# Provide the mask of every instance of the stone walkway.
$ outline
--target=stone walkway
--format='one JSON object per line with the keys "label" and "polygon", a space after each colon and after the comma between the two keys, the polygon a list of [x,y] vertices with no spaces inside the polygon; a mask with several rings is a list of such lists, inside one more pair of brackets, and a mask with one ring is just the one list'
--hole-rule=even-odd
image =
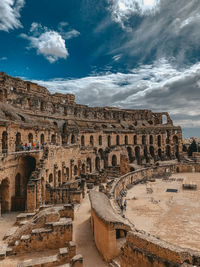
{"label": "stone walkway", "polygon": [[74,240],[77,246],[77,254],[82,254],[84,261],[84,267],[108,267],[108,263],[104,262],[102,257],[99,253],[95,245],[93,238],[91,226],[90,221],[90,205],[89,196],[87,195],[81,204],[79,208],[75,213],[75,217],[73,227],[73,242]]}

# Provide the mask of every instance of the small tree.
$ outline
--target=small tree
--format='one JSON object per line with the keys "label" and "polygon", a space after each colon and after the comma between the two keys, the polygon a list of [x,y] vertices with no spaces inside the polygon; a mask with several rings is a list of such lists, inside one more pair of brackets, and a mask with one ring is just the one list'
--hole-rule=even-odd
{"label": "small tree", "polygon": [[188,156],[192,156],[193,151],[194,152],[197,152],[197,145],[195,140],[194,138],[191,144],[188,149]]}

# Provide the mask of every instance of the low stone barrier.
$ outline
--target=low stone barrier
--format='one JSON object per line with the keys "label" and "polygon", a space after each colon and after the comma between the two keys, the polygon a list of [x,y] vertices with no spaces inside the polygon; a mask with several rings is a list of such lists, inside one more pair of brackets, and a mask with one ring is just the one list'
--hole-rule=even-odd
{"label": "low stone barrier", "polygon": [[182,248],[168,243],[144,232],[137,231],[131,223],[126,219],[119,215],[119,211],[117,208],[117,200],[121,191],[130,187],[130,185],[134,185],[147,180],[160,177],[169,177],[170,173],[185,172],[200,172],[200,164],[196,163],[191,163],[187,164],[183,163],[179,163],[175,164],[170,164],[140,169],[122,176],[113,182],[108,193],[109,200],[102,196],[103,193],[95,192],[90,192],[92,225],[94,233],[94,237],[96,245],[106,261],[110,261],[121,252],[112,249],[115,247],[117,235],[116,230],[125,229],[122,225],[126,225],[128,233],[123,236],[126,236],[126,241],[124,245],[121,249],[122,250],[121,257],[121,267],[166,267],[166,266],[170,267],[185,266],[182,264],[187,264],[196,266],[200,266],[200,252]]}

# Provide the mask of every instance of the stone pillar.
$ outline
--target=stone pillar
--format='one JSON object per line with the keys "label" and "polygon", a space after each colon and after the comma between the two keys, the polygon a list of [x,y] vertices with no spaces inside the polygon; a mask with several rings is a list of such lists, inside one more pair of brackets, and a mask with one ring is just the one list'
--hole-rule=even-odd
{"label": "stone pillar", "polygon": [[57,164],[54,164],[54,188],[56,188],[58,184],[57,182],[58,180],[58,170],[57,172],[58,168]]}
{"label": "stone pillar", "polygon": [[80,176],[81,174],[81,160],[78,160],[78,167],[77,176]]}
{"label": "stone pillar", "polygon": [[70,180],[74,179],[73,178],[73,170],[74,164],[74,160],[70,160]]}
{"label": "stone pillar", "polygon": [[36,208],[39,208],[42,202],[41,191],[41,179],[38,179],[36,182]]}
{"label": "stone pillar", "polygon": [[27,211],[29,212],[33,212],[35,210],[36,206],[36,185],[33,181],[29,181],[28,185],[27,186]]}

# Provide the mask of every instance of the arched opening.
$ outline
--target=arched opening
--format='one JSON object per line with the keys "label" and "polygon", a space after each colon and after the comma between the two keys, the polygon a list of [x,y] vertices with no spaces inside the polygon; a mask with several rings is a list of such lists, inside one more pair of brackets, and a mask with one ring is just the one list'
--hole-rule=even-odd
{"label": "arched opening", "polygon": [[8,94],[6,89],[4,89],[4,97],[7,98]]}
{"label": "arched opening", "polygon": [[167,129],[166,134],[166,144],[169,144],[170,140],[170,133]]}
{"label": "arched opening", "polygon": [[125,238],[127,234],[127,231],[125,230],[120,229],[116,229],[116,239]]}
{"label": "arched opening", "polygon": [[146,136],[144,134],[142,137],[142,144],[145,145],[146,143]]}
{"label": "arched opening", "polygon": [[126,134],[124,139],[125,145],[128,145],[128,136]]}
{"label": "arched opening", "polygon": [[74,169],[74,176],[77,176],[78,170],[77,166],[75,164]]}
{"label": "arched opening", "polygon": [[86,172],[86,168],[84,163],[83,162],[81,169],[81,174],[85,174]]}
{"label": "arched opening", "polygon": [[0,193],[1,209],[1,213],[4,213],[9,212],[9,182],[8,178],[4,178],[6,179],[3,179],[0,185]]}
{"label": "arched opening", "polygon": [[52,112],[53,114],[56,113],[56,105],[54,104],[52,104]]}
{"label": "arched opening", "polygon": [[32,106],[32,104],[30,98],[27,98],[27,105],[30,110]]}
{"label": "arched opening", "polygon": [[68,180],[69,178],[69,168],[67,166],[66,171],[66,176]]}
{"label": "arched opening", "polygon": [[54,121],[53,123],[55,127],[58,127],[58,123]]}
{"label": "arched opening", "polygon": [[108,143],[108,147],[112,146],[111,145],[111,136],[109,135],[107,139]]}
{"label": "arched opening", "polygon": [[0,90],[0,101],[3,101],[4,97],[3,92],[3,90]]}
{"label": "arched opening", "polygon": [[59,170],[58,173],[58,183],[61,184],[61,170]]}
{"label": "arched opening", "polygon": [[100,171],[100,158],[98,157],[96,157],[95,162],[95,167],[96,171]]}
{"label": "arched opening", "polygon": [[15,148],[16,151],[18,151],[22,150],[21,143],[21,133],[18,132],[16,135]]}
{"label": "arched opening", "polygon": [[31,143],[32,145],[33,141],[33,135],[34,134],[30,133],[28,135],[28,143]]}
{"label": "arched opening", "polygon": [[159,147],[158,151],[158,155],[161,160],[162,158],[162,151]]}
{"label": "arched opening", "polygon": [[157,144],[159,148],[161,145],[161,136],[159,134],[157,137]]}
{"label": "arched opening", "polygon": [[44,134],[41,134],[40,137],[40,143],[42,146],[45,142],[45,139]]}
{"label": "arched opening", "polygon": [[56,145],[56,135],[54,134],[52,134],[51,139],[51,144]]}
{"label": "arched opening", "polygon": [[45,109],[45,103],[42,101],[41,100],[40,107],[40,111],[44,111]]}
{"label": "arched opening", "polygon": [[51,172],[49,175],[49,179],[48,179],[50,184],[53,183],[53,174]]}
{"label": "arched opening", "polygon": [[154,147],[152,146],[150,146],[150,154],[152,157],[153,159],[155,155],[154,151]]}
{"label": "arched opening", "polygon": [[92,135],[90,137],[90,146],[94,146],[94,139]]}
{"label": "arched opening", "polygon": [[153,144],[153,136],[151,134],[149,138],[149,143],[152,144]]}
{"label": "arched opening", "polygon": [[87,158],[87,169],[91,174],[92,170],[92,166],[91,159],[89,158]]}
{"label": "arched opening", "polygon": [[68,111],[67,113],[67,107],[64,107],[64,115],[67,115]]}
{"label": "arched opening", "polygon": [[166,155],[169,159],[171,156],[171,149],[169,145],[167,145],[166,148]]}
{"label": "arched opening", "polygon": [[75,144],[76,140],[75,139],[75,135],[72,134],[71,137],[71,144]]}
{"label": "arched opening", "polygon": [[99,139],[99,144],[101,147],[102,143],[102,136],[100,134]]}
{"label": "arched opening", "polygon": [[116,145],[120,145],[120,138],[118,134],[116,137]]}
{"label": "arched opening", "polygon": [[131,163],[133,163],[134,159],[131,147],[127,147],[127,150],[130,164]]}
{"label": "arched opening", "polygon": [[81,146],[85,146],[85,139],[83,135],[81,137]]}
{"label": "arched opening", "polygon": [[167,124],[167,116],[166,115],[162,115],[162,124]]}
{"label": "arched opening", "polygon": [[173,136],[173,142],[174,144],[178,144],[178,138],[175,134],[175,136]]}
{"label": "arched opening", "polygon": [[5,130],[2,134],[2,153],[7,153],[8,151],[8,134]]}
{"label": "arched opening", "polygon": [[76,108],[74,108],[74,116],[77,116],[78,112],[78,109]]}
{"label": "arched opening", "polygon": [[176,145],[175,150],[175,155],[178,160],[179,158],[179,147],[180,146]]}
{"label": "arched opening", "polygon": [[112,157],[112,166],[117,166],[117,157],[118,156],[114,155]]}
{"label": "arched opening", "polygon": [[137,135],[134,135],[133,140],[134,145],[137,145]]}
{"label": "arched opening", "polygon": [[21,192],[22,194],[21,189],[21,177],[20,173],[18,173],[15,178],[15,196],[17,197],[21,196]]}
{"label": "arched opening", "polygon": [[140,151],[140,147],[136,146],[138,147],[135,147],[135,155],[137,162],[138,165],[141,164],[141,160]]}
{"label": "arched opening", "polygon": [[149,161],[149,159],[147,151],[147,147],[145,145],[144,150],[144,158],[146,159],[146,163],[150,162]]}
{"label": "arched opening", "polygon": [[20,174],[18,173],[15,178],[15,196],[12,197],[12,210],[15,211],[23,211],[26,209],[27,191],[27,185],[33,171],[34,173],[36,166],[36,161],[34,157],[28,156],[26,157],[21,157],[19,160],[18,166],[20,170]]}

